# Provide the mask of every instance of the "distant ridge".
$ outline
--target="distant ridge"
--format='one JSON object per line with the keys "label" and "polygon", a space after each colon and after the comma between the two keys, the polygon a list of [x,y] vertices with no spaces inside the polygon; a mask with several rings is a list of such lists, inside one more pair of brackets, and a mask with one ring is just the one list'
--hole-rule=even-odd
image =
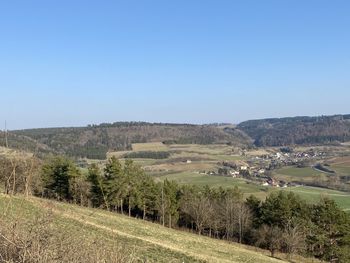
{"label": "distant ridge", "polygon": [[[245,148],[250,147],[254,144],[256,147],[298,145],[313,145],[336,144],[350,140],[350,114],[344,115],[318,116],[313,117],[305,116],[251,120],[240,123],[236,126],[228,123],[192,124],[133,122],[125,122],[103,123],[98,125],[92,124],[85,127],[69,127],[43,128],[9,131],[9,147],[44,153],[65,154],[74,157],[84,157],[98,159],[105,159],[107,151],[124,150],[130,150],[133,143],[158,142],[184,144],[228,144],[233,146]],[[0,137],[4,138],[4,134],[0,132]]]}
{"label": "distant ridge", "polygon": [[331,144],[348,141],[350,140],[350,114],[345,115],[318,116],[314,117],[303,116],[297,117],[275,118],[245,121],[239,124],[237,128],[243,131],[253,139],[256,146],[276,146],[297,145],[320,144]]}
{"label": "distant ridge", "polygon": [[234,128],[223,128],[212,125],[180,124],[166,123],[127,122],[117,122],[113,123],[103,123],[99,125],[89,125],[85,127],[57,128],[28,129],[24,130],[12,131],[11,133],[18,136],[29,138],[47,147],[57,153],[65,154],[76,157],[84,157],[100,159],[104,159],[108,150],[130,150],[132,143],[157,142],[188,144],[210,144],[221,143],[233,145],[239,147],[249,147],[251,144],[251,139],[242,132]]}

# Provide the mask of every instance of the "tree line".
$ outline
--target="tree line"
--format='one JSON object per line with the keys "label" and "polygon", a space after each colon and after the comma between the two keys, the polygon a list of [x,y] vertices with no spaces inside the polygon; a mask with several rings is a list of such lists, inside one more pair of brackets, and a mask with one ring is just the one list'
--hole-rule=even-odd
{"label": "tree line", "polygon": [[170,152],[166,151],[141,151],[137,152],[133,152],[127,153],[122,156],[124,158],[128,158],[132,159],[141,158],[160,159],[165,159],[169,158],[170,154]]}
{"label": "tree line", "polygon": [[[25,167],[19,168],[25,162],[21,161],[14,167],[14,161],[1,159],[2,167],[8,167],[0,172],[0,180],[5,187],[7,193],[20,193],[25,191],[40,196],[81,205],[99,208],[162,224],[163,226],[195,232],[200,235],[257,246],[269,250],[272,256],[277,252],[315,257],[324,260],[335,262],[350,262],[350,216],[340,209],[334,201],[326,198],[321,198],[319,202],[314,204],[308,204],[297,195],[291,192],[280,191],[272,193],[263,201],[254,196],[244,198],[243,193],[237,188],[216,188],[192,186],[180,186],[175,182],[166,180],[159,183],[144,172],[142,168],[129,159],[122,162],[114,157],[110,158],[104,165],[92,164],[85,172],[76,166],[74,162],[64,157],[53,157],[43,163],[27,162]],[[30,166],[31,172],[25,172]]]}

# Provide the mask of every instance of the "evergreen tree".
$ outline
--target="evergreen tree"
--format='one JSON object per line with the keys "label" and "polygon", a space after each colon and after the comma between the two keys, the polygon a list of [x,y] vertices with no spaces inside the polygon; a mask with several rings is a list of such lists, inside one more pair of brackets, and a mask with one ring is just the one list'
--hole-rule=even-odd
{"label": "evergreen tree", "polygon": [[145,219],[147,214],[153,211],[153,216],[152,214],[153,217],[156,209],[157,197],[157,196],[159,192],[157,186],[154,181],[151,177],[143,173],[140,179],[141,186],[139,190],[139,196],[140,194],[139,202],[138,206],[142,209],[142,218]]}
{"label": "evergreen tree", "polygon": [[130,217],[131,215],[131,210],[137,206],[140,202],[141,195],[140,191],[141,185],[142,180],[141,179],[143,175],[143,170],[131,160],[127,159],[125,162],[123,169],[123,175],[125,179],[125,190],[128,206],[128,213]]}
{"label": "evergreen tree", "polygon": [[101,175],[101,172],[97,164],[91,164],[91,165],[88,170],[88,181],[89,181],[91,185],[90,190],[90,196],[92,204],[95,207],[99,207],[103,204],[105,204],[106,206],[103,185],[103,179]]}
{"label": "evergreen tree", "polygon": [[350,250],[350,223],[349,216],[337,206],[334,200],[326,199],[322,199],[321,202],[312,206],[311,219],[313,225],[311,233],[308,237],[309,248],[315,256],[327,261],[346,262],[350,261],[349,252],[346,252]]}
{"label": "evergreen tree", "polygon": [[79,171],[73,162],[61,156],[57,156],[50,159],[43,165],[41,175],[42,180],[44,189],[44,195],[48,197],[55,198],[59,200],[63,200],[68,201],[72,200],[72,189],[70,186],[70,184],[75,177],[79,176]]}
{"label": "evergreen tree", "polygon": [[165,180],[163,184],[163,187],[166,205],[166,212],[164,216],[168,218],[168,226],[171,228],[173,224],[177,222],[178,218],[178,210],[179,206],[178,197],[178,190],[179,188],[176,182],[172,181]]}
{"label": "evergreen tree", "polygon": [[251,195],[246,199],[246,203],[252,213],[253,221],[252,223],[254,228],[258,228],[261,224],[260,220],[261,218],[261,200],[259,200],[256,196],[252,195]]}
{"label": "evergreen tree", "polygon": [[117,209],[119,206],[121,209],[122,214],[123,212],[123,202],[126,194],[125,187],[126,181],[123,172],[121,163],[113,156],[108,160],[104,169],[104,174],[102,182],[102,187],[105,198],[105,204],[107,209],[110,210]]}
{"label": "evergreen tree", "polygon": [[274,225],[278,226],[282,228],[287,225],[291,221],[296,220],[300,221],[307,220],[309,214],[309,210],[305,202],[300,197],[291,192],[280,191],[271,193],[263,203],[261,207],[261,223],[269,225]]}

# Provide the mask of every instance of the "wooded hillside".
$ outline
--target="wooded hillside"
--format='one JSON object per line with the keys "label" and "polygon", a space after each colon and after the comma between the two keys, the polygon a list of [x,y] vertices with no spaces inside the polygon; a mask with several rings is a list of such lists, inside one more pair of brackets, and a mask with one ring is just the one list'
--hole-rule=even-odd
{"label": "wooded hillside", "polygon": [[[244,121],[237,126],[207,125],[179,124],[135,122],[126,122],[106,123],[98,125],[90,125],[85,127],[52,128],[32,129],[13,131],[9,132],[9,146],[13,148],[19,148],[23,150],[64,154],[75,157],[85,157],[97,159],[105,159],[107,151],[130,150],[132,143],[161,142],[168,144],[227,144],[242,148],[250,147],[253,141],[257,147],[272,146],[327,144],[350,141],[350,115],[336,115],[332,116],[279,118]],[[4,146],[4,132],[0,133]]]}
{"label": "wooded hillside", "polygon": [[246,147],[250,145],[251,139],[243,133],[231,127],[228,132],[215,126],[211,125],[173,124],[147,123],[141,122],[117,122],[119,123],[94,125],[85,127],[69,128],[56,128],[34,129],[15,131],[10,133],[19,136],[26,136],[47,147],[55,152],[77,157],[84,157],[100,159],[104,159],[108,150],[114,151],[117,150],[130,150],[132,143],[157,142],[186,144],[190,143],[201,144],[226,143],[237,146]]}
{"label": "wooded hillside", "polygon": [[24,135],[19,134],[12,132],[8,132],[7,135],[7,144],[6,141],[6,137],[5,132],[1,131],[0,132],[0,146],[8,147],[14,149],[19,149],[21,150],[39,154],[54,153],[55,151],[47,145],[41,143],[34,139]]}
{"label": "wooded hillside", "polygon": [[341,142],[350,140],[350,115],[335,115],[333,116],[307,117],[277,118],[271,119],[253,120],[240,123],[237,128],[243,131],[254,139],[254,144],[257,146],[276,146],[312,144],[325,144]]}

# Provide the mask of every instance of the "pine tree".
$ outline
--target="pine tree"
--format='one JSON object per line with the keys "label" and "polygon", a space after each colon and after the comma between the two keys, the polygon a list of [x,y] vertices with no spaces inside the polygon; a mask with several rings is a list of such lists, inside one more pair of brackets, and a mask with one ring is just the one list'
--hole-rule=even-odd
{"label": "pine tree", "polygon": [[75,176],[79,176],[79,171],[76,167],[74,163],[66,158],[59,156],[53,158],[49,160],[43,165],[42,170],[41,176],[44,188],[44,194],[48,197],[55,198],[59,200],[63,200],[68,201],[72,200],[72,188],[70,185]]}
{"label": "pine tree", "polygon": [[157,186],[154,181],[150,176],[143,173],[140,179],[141,187],[140,185],[139,193],[140,199],[139,197],[139,202],[138,206],[142,209],[142,218],[145,219],[147,214],[151,212],[156,210],[156,204],[157,200],[158,192]]}
{"label": "pine tree", "polygon": [[164,189],[164,193],[166,205],[166,213],[164,216],[164,218],[166,214],[168,218],[168,226],[171,228],[173,224],[177,222],[178,216],[178,212],[179,204],[177,196],[178,198],[178,190],[179,188],[176,182],[172,181],[165,180],[163,185]]}
{"label": "pine tree", "polygon": [[101,172],[97,164],[91,164],[91,165],[88,170],[88,181],[89,181],[91,185],[90,190],[90,198],[93,206],[95,207],[99,207],[103,204],[107,205],[105,201],[104,191],[103,186],[103,179],[101,175]]}
{"label": "pine tree", "polygon": [[114,210],[120,207],[123,214],[123,203],[125,196],[125,177],[124,177],[121,163],[115,157],[111,157],[108,161],[104,169],[104,174],[102,182],[102,187],[105,198],[105,203],[108,210]]}
{"label": "pine tree", "polygon": [[126,195],[128,206],[128,213],[130,217],[131,215],[131,210],[136,207],[139,202],[140,204],[139,198],[140,200],[141,195],[139,190],[140,190],[142,181],[140,180],[143,174],[143,170],[137,165],[135,165],[133,161],[129,159],[127,160],[126,160],[124,165],[123,174],[125,178],[125,185]]}
{"label": "pine tree", "polygon": [[314,255],[324,260],[332,262],[350,262],[350,256],[347,252],[350,248],[350,220],[348,215],[338,207],[334,200],[328,199],[322,199],[320,203],[313,205],[311,215],[311,220],[313,225],[311,233],[308,237],[308,242]]}

